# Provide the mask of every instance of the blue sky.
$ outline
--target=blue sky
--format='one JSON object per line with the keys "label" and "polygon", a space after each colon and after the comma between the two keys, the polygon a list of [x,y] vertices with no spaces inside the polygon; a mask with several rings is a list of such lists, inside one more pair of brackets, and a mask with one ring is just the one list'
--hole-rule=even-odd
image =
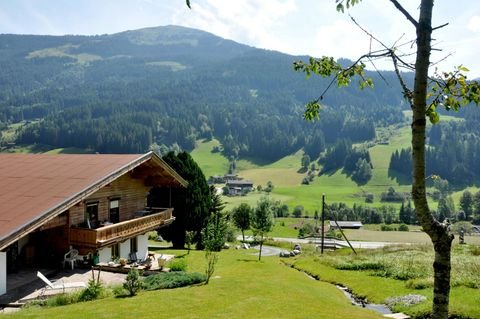
{"label": "blue sky", "polygon": [[[316,56],[329,55],[354,59],[370,50],[370,40],[350,19],[348,14],[336,13],[334,0],[192,0],[192,11],[187,8],[184,0],[0,0],[0,33],[64,35],[62,34],[98,34],[113,33],[140,28],[173,24],[201,29],[232,40],[261,48],[276,50],[292,54],[306,54]],[[459,64],[466,65],[471,71],[469,77],[480,77],[480,60],[478,56],[480,40],[480,0],[436,0],[434,10],[434,25],[450,24],[434,33],[434,47],[443,51],[435,51],[431,61],[439,61],[449,57],[436,66],[446,71]],[[355,7],[348,12],[365,28],[388,45],[395,43],[407,43],[414,38],[414,29],[404,17],[398,13],[389,0],[363,0],[361,4]],[[399,0],[415,18],[418,14],[418,0]],[[380,69],[388,68],[389,62],[376,61],[375,65]],[[410,46],[406,45],[400,49],[405,53],[410,53]]]}

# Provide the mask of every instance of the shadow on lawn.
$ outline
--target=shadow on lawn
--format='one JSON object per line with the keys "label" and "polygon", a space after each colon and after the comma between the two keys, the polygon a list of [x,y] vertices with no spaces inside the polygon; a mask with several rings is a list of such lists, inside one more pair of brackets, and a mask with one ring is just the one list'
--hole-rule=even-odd
{"label": "shadow on lawn", "polygon": [[256,259],[243,259],[237,258],[237,261],[242,262],[258,262],[258,260]]}

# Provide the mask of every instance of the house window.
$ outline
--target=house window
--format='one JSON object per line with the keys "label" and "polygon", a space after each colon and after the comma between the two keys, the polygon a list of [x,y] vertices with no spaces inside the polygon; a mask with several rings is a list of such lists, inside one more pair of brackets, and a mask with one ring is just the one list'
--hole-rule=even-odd
{"label": "house window", "polygon": [[111,246],[111,259],[113,260],[119,258],[120,254],[119,248],[119,244],[113,244],[115,245]]}
{"label": "house window", "polygon": [[130,252],[133,253],[137,252],[138,250],[138,244],[137,237],[135,237],[130,239]]}
{"label": "house window", "polygon": [[111,199],[109,203],[109,221],[113,223],[118,223],[120,220],[119,203],[119,199]]}
{"label": "house window", "polygon": [[98,225],[98,207],[99,203],[97,202],[91,202],[93,203],[88,203],[86,204],[85,217],[85,223],[88,228],[96,228]]}

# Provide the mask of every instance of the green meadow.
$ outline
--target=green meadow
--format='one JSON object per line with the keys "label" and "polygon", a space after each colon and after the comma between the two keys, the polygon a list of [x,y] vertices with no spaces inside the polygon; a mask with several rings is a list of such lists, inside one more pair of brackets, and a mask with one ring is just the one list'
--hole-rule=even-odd
{"label": "green meadow", "polygon": [[[140,292],[136,297],[116,298],[112,296],[104,299],[65,306],[46,308],[31,307],[12,315],[6,315],[5,318],[205,318],[322,318],[336,319],[351,318],[366,319],[383,318],[373,311],[353,306],[343,293],[332,284],[313,280],[301,272],[285,265],[280,261],[278,256],[263,257],[260,263],[254,250],[230,250],[220,252],[218,263],[213,277],[208,285],[197,285],[191,287]],[[172,253],[187,260],[188,271],[204,272],[205,266],[204,251],[192,251],[188,254],[183,250],[162,250],[163,253]]]}
{"label": "green meadow", "polygon": [[[303,154],[301,150],[272,163],[261,163],[247,159],[241,159],[236,162],[236,172],[240,177],[254,182],[254,186],[260,185],[264,187],[270,180],[275,187],[270,195],[273,199],[287,203],[292,211],[296,205],[302,205],[310,216],[313,216],[315,210],[320,210],[322,194],[326,194],[326,203],[343,202],[350,206],[357,204],[365,205],[365,195],[370,193],[374,195],[374,203],[367,204],[376,207],[386,204],[379,201],[381,193],[387,191],[390,186],[394,187],[397,192],[409,192],[411,185],[401,184],[396,180],[388,176],[388,167],[391,155],[395,150],[408,147],[410,143],[410,130],[408,125],[397,128],[384,129],[380,134],[389,136],[389,144],[377,144],[369,149],[373,167],[373,175],[370,181],[364,185],[358,185],[347,176],[342,170],[316,177],[310,185],[302,185],[302,179],[308,175],[301,171],[301,159]],[[224,175],[228,169],[228,160],[220,153],[212,153],[213,146],[219,146],[219,141],[213,140],[208,142],[200,141],[195,149],[191,154],[199,164],[207,178],[211,175]],[[246,196],[238,197],[224,197],[228,209],[243,202],[255,205],[259,198],[267,194],[255,191]],[[389,204],[398,206],[401,204]],[[432,203],[434,208],[436,203]]]}
{"label": "green meadow", "polygon": [[[415,318],[427,318],[432,305],[432,270],[433,252],[428,245],[394,246],[373,250],[357,250],[357,254],[345,249],[333,252],[327,251],[322,256],[310,245],[303,245],[303,254],[292,258],[281,258],[277,256],[265,256],[259,261],[255,250],[231,249],[222,251],[218,254],[219,260],[209,285],[200,284],[182,288],[144,291],[133,297],[115,297],[110,293],[105,298],[94,301],[82,302],[66,306],[47,307],[31,306],[11,315],[5,315],[5,318],[127,318],[135,317],[148,318],[325,318],[331,319],[352,318],[382,318],[382,314],[353,305],[335,285],[346,286],[358,297],[367,299],[370,303],[387,304],[396,312],[404,312]],[[480,281],[478,269],[480,260],[478,247],[467,245],[455,245],[452,254],[451,318],[479,318],[480,310],[478,306]],[[205,268],[204,251],[173,250],[168,248],[157,248],[159,253],[172,254],[186,262],[188,271],[204,273]],[[411,305],[389,302],[394,297],[402,297],[413,294],[427,298],[417,304]],[[291,243],[278,243],[286,249],[291,249]],[[315,280],[305,274],[313,276]]]}

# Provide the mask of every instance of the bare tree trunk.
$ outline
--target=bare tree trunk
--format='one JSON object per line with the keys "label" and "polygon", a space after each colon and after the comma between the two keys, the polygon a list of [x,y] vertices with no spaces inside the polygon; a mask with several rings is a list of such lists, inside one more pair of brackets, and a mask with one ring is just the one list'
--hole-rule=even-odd
{"label": "bare tree trunk", "polygon": [[263,244],[263,237],[264,239],[263,234],[262,232],[261,237],[260,243],[259,258],[259,262],[261,259],[262,250]]}
{"label": "bare tree trunk", "polygon": [[412,195],[418,218],[424,230],[430,237],[434,246],[435,253],[434,270],[434,297],[432,311],[432,318],[439,319],[448,319],[448,314],[450,285],[451,255],[451,244],[454,236],[448,234],[448,230],[446,226],[438,222],[432,215],[429,209],[426,195],[425,166],[425,144],[427,87],[428,71],[430,60],[432,26],[431,21],[433,5],[434,0],[421,0],[420,17],[417,28],[417,51],[415,67],[415,78],[413,98],[412,139],[412,168],[413,172]]}

